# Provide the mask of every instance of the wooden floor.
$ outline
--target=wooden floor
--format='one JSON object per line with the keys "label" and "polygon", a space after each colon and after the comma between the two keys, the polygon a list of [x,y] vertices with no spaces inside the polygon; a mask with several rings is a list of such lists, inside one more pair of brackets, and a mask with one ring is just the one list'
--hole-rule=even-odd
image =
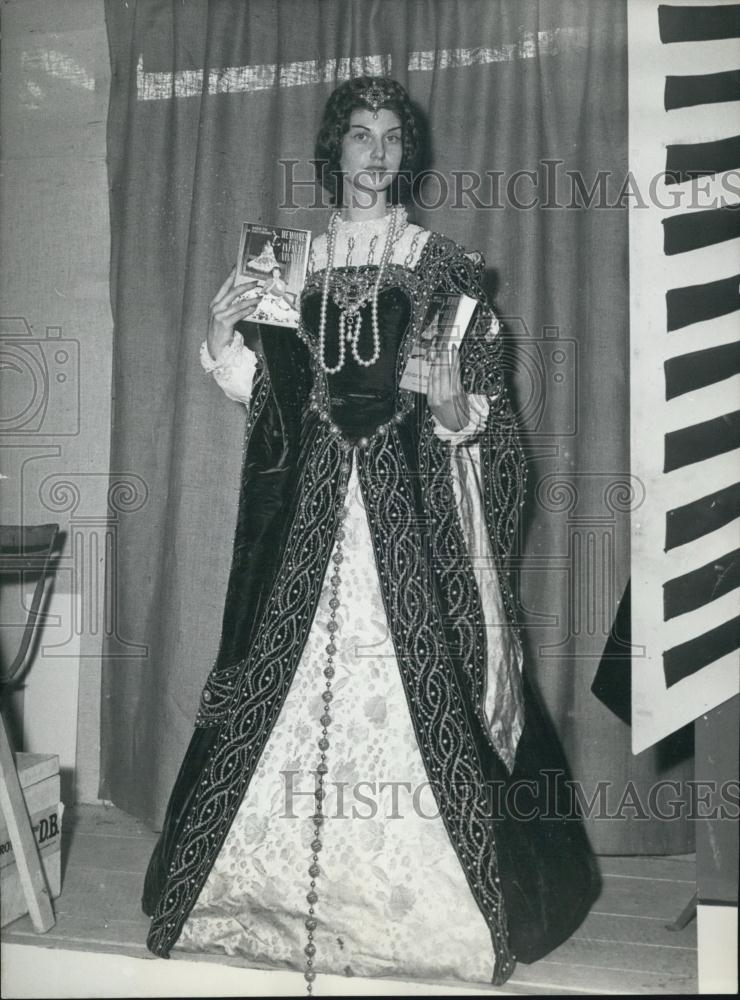
{"label": "wooden floor", "polygon": [[[604,891],[575,935],[545,959],[531,965],[520,965],[503,989],[487,988],[485,993],[526,994],[697,994],[696,921],[692,921],[683,931],[668,931],[664,925],[678,916],[696,888],[694,855],[675,857],[601,857]],[[39,947],[110,954],[112,983],[115,979],[115,956],[131,956],[156,962],[144,947],[148,923],[139,906],[143,874],[156,836],[135,819],[112,807],[88,806],[65,812],[63,847],[63,893],[55,903],[57,924],[48,934],[37,937],[27,916],[2,929],[2,945],[36,946],[28,961]],[[390,994],[382,980],[367,981],[361,992]],[[300,974],[294,973],[295,996],[304,993]],[[460,983],[460,989],[437,990],[433,992],[474,992]],[[218,958],[219,965],[241,964]],[[242,995],[264,995],[264,988]],[[190,955],[176,962],[198,960]],[[353,981],[353,993],[362,984]],[[49,991],[48,996],[66,995]]]}

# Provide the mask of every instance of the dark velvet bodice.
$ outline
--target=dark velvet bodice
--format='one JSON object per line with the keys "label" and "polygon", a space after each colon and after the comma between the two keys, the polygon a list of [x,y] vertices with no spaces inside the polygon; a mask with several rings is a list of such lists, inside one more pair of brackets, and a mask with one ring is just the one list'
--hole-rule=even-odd
{"label": "dark velvet bodice", "polygon": [[[372,434],[378,426],[391,418],[396,410],[397,361],[400,348],[411,317],[411,305],[407,295],[401,288],[389,287],[380,292],[378,299],[378,325],[380,337],[380,356],[376,363],[368,367],[357,364],[348,344],[343,368],[338,372],[327,376],[329,391],[331,417],[347,438],[355,439]],[[338,336],[339,308],[330,296],[327,305],[326,334],[326,355],[329,366],[335,365],[338,358]],[[318,343],[321,300],[320,291],[304,295],[302,307],[303,323]],[[361,358],[371,358],[373,351],[372,308],[368,303],[361,310],[362,326],[358,348]]]}

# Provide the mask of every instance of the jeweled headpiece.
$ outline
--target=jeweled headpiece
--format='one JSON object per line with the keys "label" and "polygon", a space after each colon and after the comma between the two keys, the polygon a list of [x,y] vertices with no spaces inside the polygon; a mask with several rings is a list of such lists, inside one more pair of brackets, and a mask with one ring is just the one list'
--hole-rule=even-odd
{"label": "jeweled headpiece", "polygon": [[381,78],[375,80],[368,86],[359,92],[358,99],[367,105],[373,112],[375,118],[377,118],[379,109],[387,102],[392,99],[392,94],[390,89],[385,84],[384,80]]}

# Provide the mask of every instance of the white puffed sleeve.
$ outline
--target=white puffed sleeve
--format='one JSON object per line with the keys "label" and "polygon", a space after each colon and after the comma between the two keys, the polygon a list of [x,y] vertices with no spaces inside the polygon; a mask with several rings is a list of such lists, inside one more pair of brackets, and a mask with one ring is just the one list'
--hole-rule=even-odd
{"label": "white puffed sleeve", "polygon": [[224,347],[216,359],[212,358],[205,340],[200,346],[200,362],[205,371],[212,373],[215,380],[229,399],[247,404],[249,400],[257,361],[257,355],[244,345],[243,336],[235,330],[231,342]]}
{"label": "white puffed sleeve", "polygon": [[458,445],[467,441],[485,428],[489,411],[489,402],[486,395],[478,394],[467,394],[470,416],[468,423],[463,427],[456,431],[449,430],[432,414],[434,431],[437,436],[451,445]]}

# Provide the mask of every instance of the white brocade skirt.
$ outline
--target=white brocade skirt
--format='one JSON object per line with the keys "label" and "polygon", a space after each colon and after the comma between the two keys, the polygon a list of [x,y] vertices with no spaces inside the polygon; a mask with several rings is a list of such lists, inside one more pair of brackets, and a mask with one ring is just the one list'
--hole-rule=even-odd
{"label": "white brocade skirt", "polygon": [[[489,928],[473,896],[438,811],[415,736],[382,601],[367,521],[355,468],[349,482],[335,668],[323,810],[325,815],[317,890],[314,970],[318,973],[492,982],[494,958]],[[243,958],[248,965],[305,971],[308,903],[316,767],[318,763],[328,631],[330,587],[327,574],[313,626],[290,690],[229,833],[175,947],[179,950],[219,953]]]}

